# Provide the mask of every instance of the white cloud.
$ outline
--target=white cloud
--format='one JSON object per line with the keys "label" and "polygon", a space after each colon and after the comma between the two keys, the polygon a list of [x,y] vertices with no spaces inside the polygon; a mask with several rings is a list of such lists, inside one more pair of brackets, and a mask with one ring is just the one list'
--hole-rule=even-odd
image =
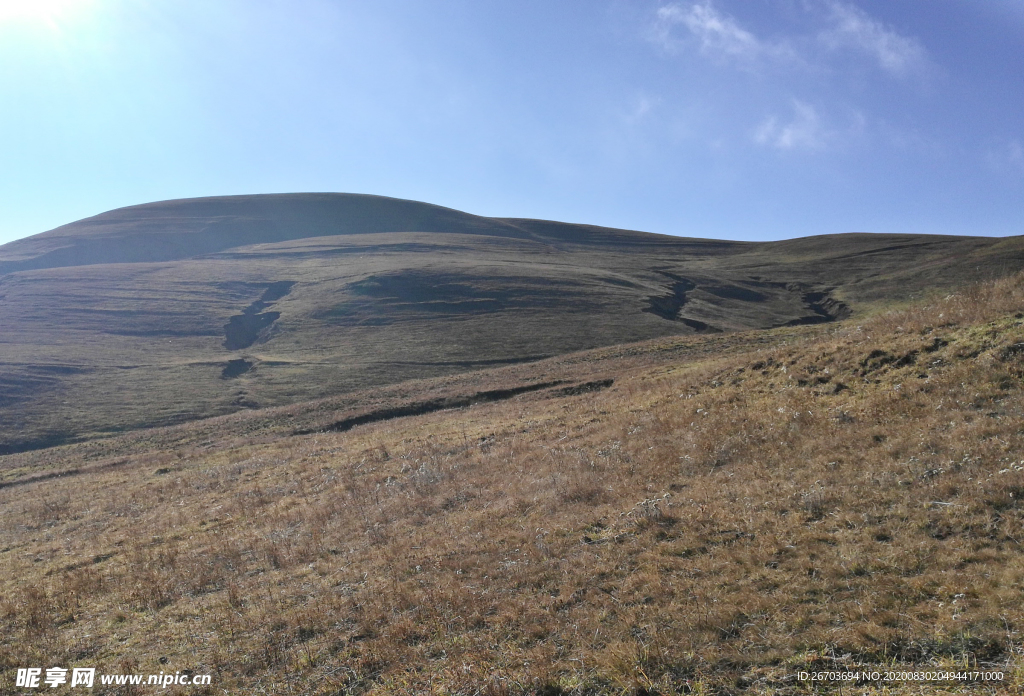
{"label": "white cloud", "polygon": [[829,135],[814,107],[799,100],[793,100],[793,118],[784,124],[775,115],[765,119],[754,132],[754,142],[782,150],[803,149],[821,149],[826,145]]}
{"label": "white cloud", "polygon": [[930,63],[926,51],[917,39],[903,35],[847,0],[803,0],[790,6],[801,13],[799,17],[790,16],[789,32],[768,34],[766,27],[776,28],[775,24],[745,26],[721,8],[730,6],[726,0],[673,0],[657,9],[652,38],[666,50],[698,52],[717,63],[754,72],[768,80],[778,80],[765,86],[785,93],[797,87],[812,99],[791,99],[789,108],[770,113],[747,134],[758,145],[780,151],[802,151],[843,150],[877,133],[877,120],[864,113],[856,104],[823,98],[825,93],[816,89],[826,78],[832,83],[837,73],[852,73],[860,78],[865,67],[875,74],[872,79],[925,77]]}
{"label": "white cloud", "polygon": [[714,6],[711,0],[700,3],[675,2],[658,8],[651,38],[664,49],[674,52],[687,42],[677,36],[681,27],[687,39],[696,43],[703,54],[719,60],[731,60],[747,66],[770,61],[784,64],[811,66],[834,59],[833,54],[845,50],[857,51],[892,75],[902,77],[918,72],[927,64],[927,53],[916,39],[901,35],[856,6],[839,0],[821,0],[806,3],[804,7],[818,28],[808,33],[770,40],[760,37]]}
{"label": "white cloud", "polygon": [[752,139],[759,145],[785,151],[819,151],[823,150],[841,151],[863,138],[868,128],[868,120],[860,110],[849,110],[844,117],[834,114],[830,117],[823,116],[816,106],[794,98],[791,103],[791,112],[788,118],[771,115],[765,118],[752,132]]}
{"label": "white cloud", "polygon": [[848,47],[861,51],[877,62],[880,67],[894,75],[904,76],[920,70],[926,64],[926,52],[916,39],[900,35],[855,6],[835,0],[827,0],[833,26],[820,34],[819,38],[824,46],[832,50]]}
{"label": "white cloud", "polygon": [[688,7],[680,3],[665,5],[658,9],[654,35],[655,40],[665,49],[675,51],[680,43],[674,38],[673,27],[683,26],[698,44],[702,53],[717,59],[732,59],[750,63],[761,59],[783,57],[791,52],[788,46],[764,41],[742,27],[731,17],[720,12],[708,1],[702,4],[693,4]]}
{"label": "white cloud", "polygon": [[649,121],[652,117],[652,112],[655,112],[661,103],[661,98],[641,93],[632,99],[626,102],[618,112],[618,117],[624,125],[633,126]]}
{"label": "white cloud", "polygon": [[729,17],[722,15],[709,4],[695,5],[686,10],[679,5],[670,5],[658,9],[658,19],[667,24],[682,24],[700,41],[702,50],[708,53],[721,53],[726,55],[752,58],[762,51],[760,43],[751,33],[741,28]]}
{"label": "white cloud", "polygon": [[634,104],[632,109],[625,119],[630,122],[636,122],[644,118],[657,104],[659,100],[650,98],[646,96],[641,96]]}

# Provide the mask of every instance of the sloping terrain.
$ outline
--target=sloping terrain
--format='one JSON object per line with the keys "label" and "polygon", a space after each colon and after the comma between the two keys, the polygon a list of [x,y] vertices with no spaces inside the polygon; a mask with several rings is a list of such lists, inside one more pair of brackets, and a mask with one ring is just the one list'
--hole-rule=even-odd
{"label": "sloping terrain", "polygon": [[[663,338],[386,387],[282,408],[253,411],[0,458],[0,553],[0,675],[27,665],[96,667],[99,673],[210,673],[210,688],[170,687],[167,694],[675,694],[1016,694],[1024,687],[1024,549],[1024,275],[854,321]],[[798,672],[840,671],[981,676],[803,683]]]}
{"label": "sloping terrain", "polygon": [[689,239],[545,221],[485,218],[425,204],[379,197],[336,194],[296,194],[181,200],[119,209],[0,247],[0,452],[14,452],[145,427],[176,423],[253,408],[287,404],[401,382],[535,360],[579,350],[671,335],[689,335],[829,322],[873,306],[1024,268],[1022,238],[997,239],[886,235],[844,235],[759,244]]}

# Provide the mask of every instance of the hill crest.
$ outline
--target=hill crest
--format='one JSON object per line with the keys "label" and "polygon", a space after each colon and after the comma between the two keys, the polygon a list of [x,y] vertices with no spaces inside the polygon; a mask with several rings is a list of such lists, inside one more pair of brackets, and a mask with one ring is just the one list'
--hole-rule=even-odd
{"label": "hill crest", "polygon": [[429,204],[377,196],[321,193],[218,197],[160,202],[118,209],[0,247],[0,451],[14,451],[261,407],[277,406],[399,383],[667,336],[728,332],[827,322],[1024,268],[1024,239],[851,234],[759,243],[681,238],[595,226],[515,218],[487,218]]}

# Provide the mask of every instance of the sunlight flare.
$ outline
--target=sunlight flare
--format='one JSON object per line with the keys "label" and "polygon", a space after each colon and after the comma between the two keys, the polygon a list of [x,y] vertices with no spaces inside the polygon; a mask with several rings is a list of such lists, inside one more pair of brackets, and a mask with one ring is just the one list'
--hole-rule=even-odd
{"label": "sunlight flare", "polygon": [[0,21],[12,19],[33,19],[47,21],[56,21],[64,17],[70,12],[90,3],[90,0],[0,0]]}

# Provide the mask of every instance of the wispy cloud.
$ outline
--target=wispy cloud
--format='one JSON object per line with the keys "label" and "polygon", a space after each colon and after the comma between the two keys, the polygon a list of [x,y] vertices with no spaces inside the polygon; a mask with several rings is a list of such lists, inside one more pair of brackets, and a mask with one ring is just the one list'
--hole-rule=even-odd
{"label": "wispy cloud", "polygon": [[678,23],[683,25],[700,41],[702,50],[709,53],[718,53],[741,57],[753,57],[762,51],[761,44],[752,33],[741,28],[729,17],[721,14],[709,4],[693,6],[687,9],[680,5],[669,5],[658,9],[658,17],[664,28]]}
{"label": "wispy cloud", "polygon": [[794,65],[813,65],[834,60],[834,54],[852,50],[863,55],[892,76],[905,77],[921,70],[927,63],[927,52],[916,39],[902,35],[854,5],[840,0],[815,0],[804,5],[816,29],[792,36],[770,39],[759,36],[716,7],[712,0],[697,3],[674,2],[658,8],[651,37],[663,48],[673,53],[688,43],[697,45],[701,53],[717,60],[727,60],[748,67],[769,62]]}
{"label": "wispy cloud", "polygon": [[719,11],[709,2],[687,6],[680,3],[665,5],[658,9],[654,33],[655,40],[664,48],[671,51],[677,50],[681,42],[675,37],[675,28],[681,26],[687,30],[690,38],[696,41],[702,53],[717,59],[732,59],[747,63],[766,58],[783,57],[791,52],[788,46],[762,40],[741,26],[731,17]]}
{"label": "wispy cloud", "polygon": [[771,115],[765,118],[754,130],[752,136],[754,141],[760,145],[783,151],[817,151],[826,150],[833,151],[843,149],[865,133],[867,120],[863,114],[858,111],[851,112],[844,117],[825,118],[815,106],[799,99],[792,99],[791,112],[787,118]]}
{"label": "wispy cloud", "polygon": [[829,136],[816,109],[812,106],[799,100],[793,100],[793,117],[787,122],[781,122],[777,116],[769,116],[757,128],[754,133],[754,140],[759,144],[782,150],[803,149],[820,149],[824,147]]}
{"label": "wispy cloud", "polygon": [[833,50],[844,48],[852,48],[868,55],[883,69],[896,76],[905,76],[921,69],[926,63],[926,51],[916,39],[903,36],[873,18],[858,7],[835,0],[827,0],[832,26],[820,33],[819,39],[826,48]]}
{"label": "wispy cloud", "polygon": [[656,98],[650,98],[642,94],[633,104],[625,118],[628,123],[635,123],[645,118],[655,107],[660,100]]}
{"label": "wispy cloud", "polygon": [[722,67],[752,72],[766,80],[764,93],[758,89],[751,99],[761,101],[774,85],[782,95],[802,94],[802,98],[790,98],[788,107],[774,107],[751,131],[749,120],[740,126],[749,140],[763,148],[780,151],[842,151],[866,137],[878,136],[878,119],[863,115],[872,109],[852,104],[856,91],[835,96],[835,76],[850,72],[861,82],[866,69],[874,79],[901,79],[924,76],[930,63],[927,52],[917,39],[903,34],[864,11],[850,0],[804,0],[790,5],[798,14],[785,14],[791,22],[789,31],[779,29],[778,24],[743,23],[741,14],[729,15],[725,8],[734,7],[739,13],[743,0],[671,0],[657,9],[652,37],[665,51],[698,53]]}

